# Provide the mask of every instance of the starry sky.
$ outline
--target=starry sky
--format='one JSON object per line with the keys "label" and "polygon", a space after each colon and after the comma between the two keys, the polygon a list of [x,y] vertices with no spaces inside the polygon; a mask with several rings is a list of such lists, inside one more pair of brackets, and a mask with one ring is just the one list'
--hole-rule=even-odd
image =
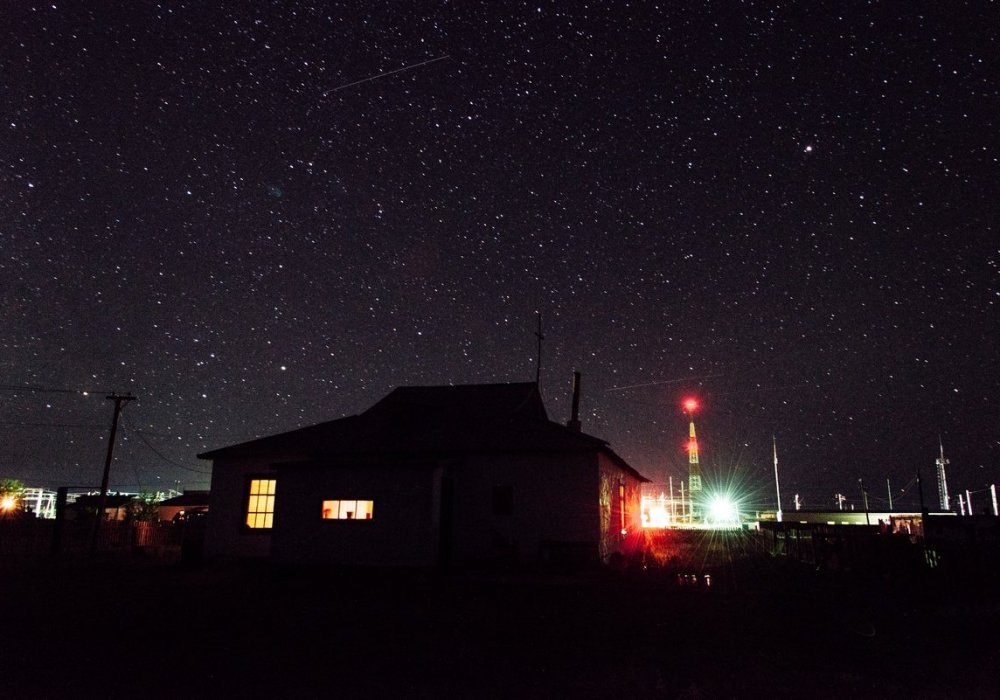
{"label": "starry sky", "polygon": [[797,492],[807,507],[832,507],[837,491],[857,502],[862,477],[880,508],[892,488],[897,501],[916,503],[915,472],[922,469],[928,501],[935,502],[934,461],[943,440],[952,491],[969,489],[979,510],[1000,473],[998,157],[998,8],[994,3],[800,2],[597,3],[75,2],[24,2],[0,7],[0,383],[0,475],[45,487],[99,484],[112,412],[107,391],[135,393],[123,416],[110,484],[124,490],[209,487],[209,463],[196,459],[200,451],[363,411],[396,386],[535,380],[537,314],[543,325],[541,387],[552,419],[567,420],[573,370],[583,372],[582,424],[655,482],[686,474],[684,396],[697,395],[702,464],[716,480],[746,484],[760,505],[773,504],[772,434],[777,441],[784,508]]}

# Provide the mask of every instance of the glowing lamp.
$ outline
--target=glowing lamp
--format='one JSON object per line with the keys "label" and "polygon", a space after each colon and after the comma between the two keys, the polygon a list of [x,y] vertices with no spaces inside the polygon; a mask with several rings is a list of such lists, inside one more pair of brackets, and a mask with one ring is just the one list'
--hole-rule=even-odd
{"label": "glowing lamp", "polygon": [[684,400],[683,405],[684,410],[688,413],[692,413],[698,409],[699,407],[698,401],[694,398],[689,398]]}
{"label": "glowing lamp", "polygon": [[731,499],[724,496],[718,496],[711,500],[708,507],[708,517],[710,521],[717,524],[726,523],[736,523],[739,519],[739,514],[737,504]]}
{"label": "glowing lamp", "polygon": [[11,496],[4,496],[0,501],[0,510],[5,511],[9,511],[14,510],[16,504],[16,500]]}

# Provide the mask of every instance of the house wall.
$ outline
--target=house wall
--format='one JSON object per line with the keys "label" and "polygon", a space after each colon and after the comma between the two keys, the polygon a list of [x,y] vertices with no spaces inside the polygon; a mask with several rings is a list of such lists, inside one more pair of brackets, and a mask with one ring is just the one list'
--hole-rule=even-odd
{"label": "house wall", "polygon": [[[613,554],[630,555],[642,546],[641,499],[641,482],[631,474],[620,467],[602,452],[598,455],[599,469],[599,504],[600,520],[599,531],[601,560],[607,562]],[[622,533],[622,513],[624,509],[625,534]],[[620,485],[624,485],[624,501],[621,496]]]}
{"label": "house wall", "polygon": [[[480,455],[467,457],[449,467],[448,475],[454,486],[453,556],[457,563],[503,561],[524,563],[569,558],[579,561],[582,557],[596,563],[598,554],[598,478],[596,453],[591,452]],[[511,499],[509,515],[495,512],[494,496],[496,488],[505,489],[509,487]]]}
{"label": "house wall", "polygon": [[[438,527],[440,470],[435,464],[369,464],[354,466],[287,465],[280,468],[278,479],[280,518],[276,507],[271,556],[274,561],[285,563],[317,563],[353,566],[431,566],[436,563],[439,543]],[[371,520],[322,520],[322,500],[370,500],[374,502]]]}
{"label": "house wall", "polygon": [[[245,526],[248,480],[251,476],[275,474],[268,459],[213,460],[211,484],[212,503],[209,517],[206,525],[205,552],[207,556],[242,557],[266,557],[271,549],[271,532],[262,530],[250,531]],[[275,521],[279,519],[282,485],[279,481],[276,485]]]}

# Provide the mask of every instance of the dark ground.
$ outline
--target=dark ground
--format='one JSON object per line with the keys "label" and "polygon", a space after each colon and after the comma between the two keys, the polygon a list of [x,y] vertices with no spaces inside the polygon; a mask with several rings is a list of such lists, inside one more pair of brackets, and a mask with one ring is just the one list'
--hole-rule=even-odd
{"label": "dark ground", "polygon": [[2,698],[107,697],[414,697],[913,698],[996,698],[1000,648],[996,635],[1000,606],[990,591],[971,594],[874,582],[819,579],[814,573],[767,560],[741,564],[709,588],[677,586],[675,577],[656,572],[543,575],[297,570],[247,564],[183,566],[175,562],[117,554],[92,559],[9,561],[0,564]]}

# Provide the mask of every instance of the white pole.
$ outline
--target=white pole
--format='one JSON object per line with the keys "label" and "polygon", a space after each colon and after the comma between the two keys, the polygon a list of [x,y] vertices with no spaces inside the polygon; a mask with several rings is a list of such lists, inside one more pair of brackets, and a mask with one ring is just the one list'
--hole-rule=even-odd
{"label": "white pole", "polygon": [[670,504],[671,519],[672,523],[676,521],[676,516],[675,499],[672,478],[670,475],[669,480]]}
{"label": "white pole", "polygon": [[974,514],[971,502],[971,495],[968,489],[965,491],[966,497],[966,504],[968,515],[972,516]]}
{"label": "white pole", "polygon": [[960,515],[965,516],[965,506],[964,499],[962,494],[958,495],[960,510]]}
{"label": "white pole", "polygon": [[776,518],[778,522],[782,522],[782,513],[780,497],[780,488],[778,474],[778,461],[776,449],[776,440],[774,435],[772,435],[773,455],[775,479],[777,506]]}
{"label": "white pole", "polygon": [[992,484],[990,488],[991,493],[994,516],[1000,515],[1000,512],[998,512],[998,502],[997,498],[996,485]]}

